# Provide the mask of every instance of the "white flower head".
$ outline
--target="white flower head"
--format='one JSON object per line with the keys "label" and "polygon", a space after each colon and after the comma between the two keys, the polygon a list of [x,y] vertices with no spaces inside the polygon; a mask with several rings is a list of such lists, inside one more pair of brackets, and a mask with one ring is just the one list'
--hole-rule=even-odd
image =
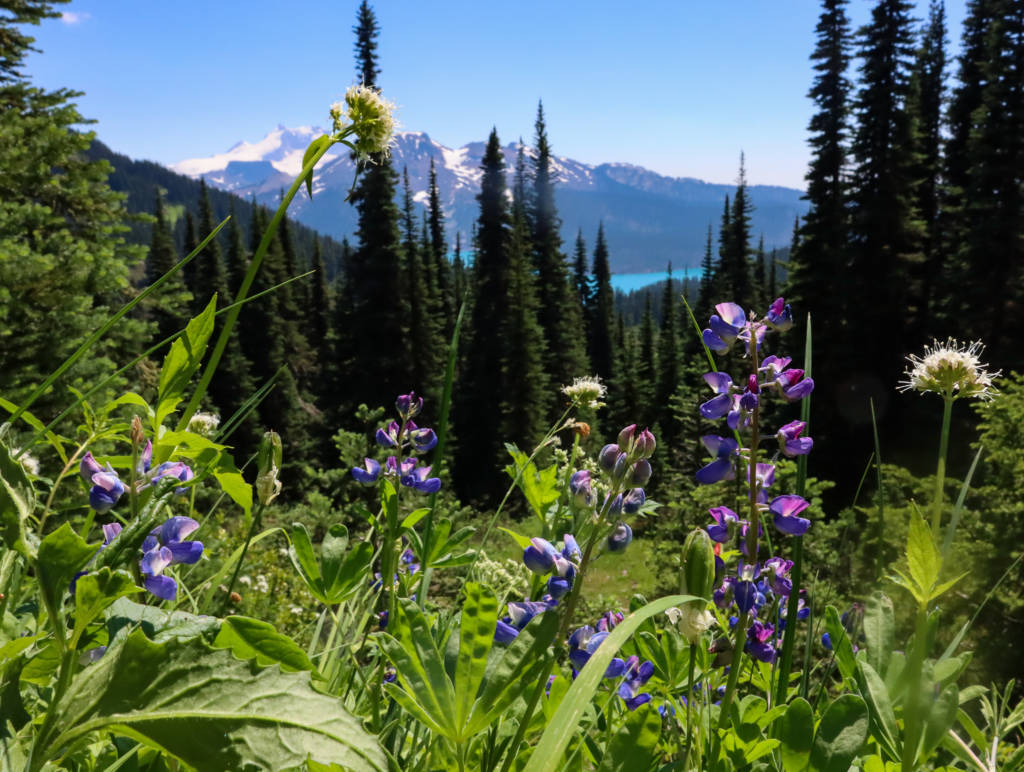
{"label": "white flower head", "polygon": [[11,457],[17,460],[17,461],[29,475],[38,476],[40,467],[39,462],[36,458],[27,452],[22,453],[21,449],[17,447],[10,447],[10,453]]}
{"label": "white flower head", "polygon": [[935,339],[932,345],[925,347],[924,356],[911,355],[907,357],[909,365],[905,373],[907,380],[899,382],[898,390],[903,391],[915,390],[922,393],[932,392],[957,398],[965,397],[991,400],[996,392],[992,382],[1001,372],[988,373],[986,369],[987,365],[979,360],[984,347],[980,341],[961,343],[950,337],[944,344]]}
{"label": "white flower head", "polygon": [[716,623],[715,615],[704,609],[700,603],[688,603],[680,607],[669,608],[666,612],[672,622],[678,625],[680,632],[689,643],[696,645],[706,631]]}
{"label": "white flower head", "polygon": [[359,160],[364,163],[374,155],[388,154],[398,125],[394,115],[396,105],[383,97],[375,88],[361,85],[350,87],[347,91],[343,102],[334,103],[329,110],[333,131],[336,135],[349,128],[355,136],[353,143]]}
{"label": "white flower head", "polygon": [[211,438],[215,433],[220,423],[220,417],[215,414],[201,411],[195,413],[191,418],[188,425],[188,430],[207,438]]}
{"label": "white flower head", "polygon": [[573,402],[584,408],[597,409],[602,407],[606,404],[602,401],[608,391],[598,376],[576,377],[572,384],[562,387],[561,391]]}

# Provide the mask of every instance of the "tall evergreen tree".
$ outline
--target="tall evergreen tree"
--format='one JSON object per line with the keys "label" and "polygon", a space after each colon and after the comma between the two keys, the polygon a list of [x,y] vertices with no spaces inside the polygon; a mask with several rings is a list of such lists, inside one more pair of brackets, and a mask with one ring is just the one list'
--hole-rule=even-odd
{"label": "tall evergreen tree", "polygon": [[773,248],[770,254],[768,284],[768,298],[770,302],[778,297],[777,274],[777,249]]}
{"label": "tall evergreen tree", "polygon": [[[198,291],[198,295],[205,298],[207,303],[211,293],[216,292],[219,297],[219,305],[224,306],[231,300],[230,284],[220,244],[219,238],[214,238],[192,263],[199,263],[205,286]],[[201,179],[201,189],[199,209],[199,238],[206,238],[216,227],[214,212],[205,181]]]}
{"label": "tall evergreen tree", "polygon": [[615,322],[614,291],[611,282],[611,274],[609,260],[609,253],[602,223],[599,223],[592,264],[593,290],[591,297],[589,316],[589,337],[590,345],[589,354],[594,372],[607,382],[612,378],[615,366],[614,326]]}
{"label": "tall evergreen tree", "polygon": [[636,392],[638,411],[637,419],[646,424],[654,425],[657,415],[654,403],[654,397],[658,375],[656,356],[655,327],[652,305],[651,291],[647,290],[644,294],[644,310],[640,325],[639,354],[635,369],[637,383]]}
{"label": "tall evergreen tree", "polygon": [[766,258],[763,233],[761,234],[755,255],[754,274],[754,306],[762,314],[768,303],[773,299],[768,299]]}
{"label": "tall evergreen tree", "polygon": [[853,175],[851,234],[851,266],[843,310],[849,323],[856,313],[857,345],[845,339],[840,347],[848,364],[876,370],[884,379],[896,379],[903,360],[902,341],[891,332],[905,323],[909,267],[920,255],[920,224],[914,213],[914,161],[911,117],[907,109],[910,71],[915,50],[909,2],[905,0],[880,0],[872,11],[871,22],[858,32],[861,83],[856,100],[857,126],[851,149],[856,163]]}
{"label": "tall evergreen tree", "polygon": [[455,299],[452,286],[451,266],[448,260],[448,250],[445,234],[445,223],[434,159],[431,157],[429,174],[428,207],[429,230],[438,298],[443,316],[443,333],[445,338],[449,338],[452,332],[455,316]]}
{"label": "tall evergreen tree", "polygon": [[241,225],[236,213],[234,199],[232,199],[229,222],[227,228],[228,247],[227,252],[227,266],[228,288],[232,298],[236,295],[248,269],[248,254]]}
{"label": "tall evergreen tree", "polygon": [[414,379],[408,387],[436,399],[440,378],[440,321],[436,314],[436,305],[423,257],[429,254],[429,241],[421,246],[417,240],[415,212],[407,169],[403,169],[403,211],[402,215],[404,260],[406,278],[403,290],[404,302],[407,318],[411,370]]}
{"label": "tall evergreen tree", "polygon": [[539,104],[535,126],[535,141],[532,162],[533,181],[532,216],[532,236],[540,305],[540,320],[547,344],[545,368],[556,384],[569,384],[574,377],[585,374],[588,369],[583,331],[582,310],[577,302],[573,299],[565,257],[561,250],[560,224],[555,201],[555,175],[552,164],[552,153],[547,133],[542,104]]}
{"label": "tall evergreen tree", "polygon": [[461,255],[461,232],[456,232],[456,240],[452,263],[452,284],[454,295],[456,314],[466,300],[468,285],[466,267]]}
{"label": "tall evergreen tree", "polygon": [[654,399],[658,422],[664,442],[671,447],[678,437],[678,426],[671,406],[673,398],[680,384],[680,354],[677,330],[677,312],[675,306],[675,287],[672,277],[672,266],[670,261],[667,268],[667,277],[662,298],[661,323],[658,339],[658,366]]}
{"label": "tall evergreen tree", "polygon": [[701,278],[697,305],[695,309],[695,317],[700,321],[709,318],[716,303],[715,294],[715,278],[716,268],[712,249],[712,227],[709,222],[704,254],[701,265]]}
{"label": "tall evergreen tree", "polygon": [[[191,297],[190,301],[185,311],[188,316],[195,316],[204,308],[208,298],[202,273],[202,255],[198,255],[181,270],[183,282]],[[183,255],[189,255],[198,247],[198,241],[195,222],[191,211],[186,208],[184,214]]]}
{"label": "tall evergreen tree", "polygon": [[918,336],[923,338],[937,331],[932,330],[934,291],[937,276],[944,267],[940,247],[940,214],[941,156],[945,91],[946,39],[945,9],[943,0],[932,0],[928,22],[924,29],[910,83],[909,106],[913,122],[913,135],[917,166],[915,172],[915,207],[923,226],[921,248],[922,260],[915,273],[912,306],[917,310]]}
{"label": "tall evergreen tree", "polygon": [[[584,312],[584,329],[587,325],[586,311],[591,301],[591,282],[588,274],[586,245],[583,238],[582,229],[579,229],[575,245],[572,280],[577,300]],[[589,339],[589,332],[587,338]]]}
{"label": "tall evergreen tree", "polygon": [[[163,340],[184,328],[188,321],[191,296],[182,279],[180,270],[165,283],[152,308],[152,318],[156,325],[155,337],[156,341]],[[156,196],[154,209],[155,221],[153,225],[150,249],[146,264],[147,284],[151,284],[174,267],[179,260],[173,237],[166,219],[162,194],[158,191]]]}
{"label": "tall evergreen tree", "polygon": [[751,308],[755,300],[751,279],[750,250],[750,216],[753,209],[747,189],[744,156],[741,152],[737,189],[733,198],[729,222],[730,233],[726,242],[727,251],[723,257],[720,267],[725,286],[723,291],[731,300],[745,309]]}
{"label": "tall evergreen tree", "polygon": [[[408,392],[411,373],[408,339],[395,303],[401,297],[402,273],[402,254],[399,231],[399,211],[395,201],[396,176],[388,154],[382,154],[367,166],[351,196],[358,214],[358,246],[347,263],[341,308],[348,315],[339,335],[339,354],[344,362],[342,376],[336,384],[337,392],[350,408],[360,403],[389,404],[393,395]],[[374,13],[367,2],[362,0],[357,17],[356,68],[365,86],[377,88],[379,71],[376,52],[379,29]],[[360,378],[350,378],[351,372],[360,372]]]}
{"label": "tall evergreen tree", "polygon": [[821,363],[838,348],[829,341],[837,335],[845,317],[842,306],[834,297],[834,279],[846,270],[849,234],[847,181],[850,83],[847,74],[849,68],[851,37],[849,20],[845,10],[848,0],[823,0],[822,9],[816,29],[817,43],[811,57],[816,74],[808,95],[817,109],[809,123],[811,158],[806,177],[809,208],[801,229],[798,221],[794,228],[794,239],[789,256],[787,290],[788,298],[802,313],[813,312],[815,321],[814,362]]}

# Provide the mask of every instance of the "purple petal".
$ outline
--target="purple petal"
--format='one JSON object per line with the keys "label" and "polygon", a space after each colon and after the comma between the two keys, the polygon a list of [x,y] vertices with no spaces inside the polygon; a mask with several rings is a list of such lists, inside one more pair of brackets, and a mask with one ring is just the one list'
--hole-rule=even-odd
{"label": "purple petal", "polygon": [[519,632],[517,628],[512,626],[501,620],[498,620],[494,638],[496,643],[505,644],[511,643],[518,636]]}
{"label": "purple petal", "polygon": [[147,590],[154,595],[165,600],[172,601],[176,599],[177,587],[175,580],[168,576],[157,575],[157,576],[144,576],[144,585]]}
{"label": "purple petal", "polygon": [[438,442],[438,438],[433,429],[425,428],[411,432],[410,437],[413,445],[418,452],[424,453],[434,448]]}
{"label": "purple petal", "polygon": [[375,439],[378,445],[384,447],[395,447],[396,443],[394,439],[382,428],[378,428],[375,435]]}
{"label": "purple petal", "polygon": [[746,322],[745,312],[742,307],[737,304],[730,302],[717,304],[715,307],[716,312],[727,322],[735,327],[743,326]]}
{"label": "purple petal", "polygon": [[539,574],[544,574],[549,573],[554,565],[554,559],[557,551],[549,542],[539,537],[531,538],[531,546],[525,549],[523,557],[524,564],[533,572]]}
{"label": "purple petal", "polygon": [[170,545],[177,542],[180,542],[199,528],[199,523],[195,520],[189,517],[183,516],[174,516],[167,520],[161,527],[159,537],[161,542],[166,545]]}
{"label": "purple petal", "polygon": [[105,524],[101,527],[104,535],[104,545],[108,545],[121,533],[122,529],[121,523],[116,523]]}
{"label": "purple petal", "polygon": [[142,574],[150,576],[156,576],[160,574],[164,568],[171,564],[173,559],[173,555],[170,549],[166,547],[160,547],[149,551],[145,553],[140,561],[140,567]]}
{"label": "purple petal", "polygon": [[728,479],[733,479],[735,475],[731,459],[727,458],[719,458],[696,472],[696,480],[701,484],[711,484]]}
{"label": "purple petal", "polygon": [[774,520],[774,524],[778,530],[789,535],[793,535],[797,536],[805,534],[809,529],[810,521],[804,518],[793,516],[782,516],[775,513]]}
{"label": "purple petal", "polygon": [[809,395],[814,390],[814,381],[810,378],[805,378],[793,386],[783,389],[783,396],[788,402],[798,401]]}
{"label": "purple petal", "polygon": [[137,468],[137,472],[139,476],[145,475],[150,470],[153,451],[152,442],[148,440],[145,448],[138,458]]}
{"label": "purple petal", "polygon": [[705,419],[712,420],[718,419],[725,416],[729,411],[732,405],[732,398],[730,394],[726,393],[722,393],[700,405],[699,409],[701,414]]}
{"label": "purple petal", "polygon": [[730,345],[724,341],[716,334],[709,329],[705,329],[702,333],[702,341],[707,348],[718,353],[729,351]]}
{"label": "purple petal", "polygon": [[733,382],[730,376],[724,372],[713,372],[704,373],[703,378],[716,394],[724,394],[728,392]]}
{"label": "purple petal", "polygon": [[809,454],[813,447],[813,439],[809,437],[804,437],[786,441],[783,451],[786,456],[791,458],[796,456]]}
{"label": "purple petal", "polygon": [[172,543],[167,545],[167,549],[172,553],[172,563],[179,563],[194,564],[201,558],[204,548],[202,543],[198,541],[184,541]]}
{"label": "purple petal", "polygon": [[792,494],[786,494],[777,497],[770,502],[769,509],[775,516],[790,517],[797,515],[809,506],[808,502],[800,496]]}
{"label": "purple petal", "polygon": [[102,466],[96,461],[91,452],[87,452],[83,457],[80,463],[80,475],[86,483],[93,483],[93,476],[104,471]]}

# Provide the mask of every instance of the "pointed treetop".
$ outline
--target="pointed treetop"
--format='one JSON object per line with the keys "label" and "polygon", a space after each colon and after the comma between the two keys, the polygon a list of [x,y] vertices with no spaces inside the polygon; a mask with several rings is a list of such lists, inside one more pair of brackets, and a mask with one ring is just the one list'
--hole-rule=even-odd
{"label": "pointed treetop", "polygon": [[378,79],[380,72],[377,61],[377,40],[380,30],[375,14],[366,0],[361,1],[357,14],[357,24],[352,28],[356,36],[356,42],[354,47],[356,60],[356,70],[362,84],[369,87],[378,88]]}

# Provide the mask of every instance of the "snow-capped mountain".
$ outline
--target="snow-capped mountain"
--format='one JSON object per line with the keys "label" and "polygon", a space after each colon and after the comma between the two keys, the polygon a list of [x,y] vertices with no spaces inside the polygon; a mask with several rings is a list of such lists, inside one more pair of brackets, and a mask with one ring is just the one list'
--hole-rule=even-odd
{"label": "snow-capped mountain", "polygon": [[[614,272],[662,271],[669,260],[678,268],[697,265],[703,253],[709,223],[717,228],[725,196],[735,191],[733,186],[708,183],[692,178],[672,178],[626,163],[608,163],[594,166],[556,155],[553,166],[566,253],[571,251],[580,228],[591,249],[599,222],[603,221]],[[222,155],[184,160],[170,167],[175,171],[193,177],[203,177],[217,187],[273,206],[301,169],[302,155],[311,140],[325,132],[317,127],[277,127],[257,143],[239,142]],[[407,168],[415,203],[422,208],[426,206],[430,163],[433,158],[449,228],[450,243],[454,243],[455,231],[461,232],[465,246],[478,212],[476,198],[482,173],[480,165],[485,148],[484,142],[473,142],[457,149],[448,148],[421,132],[400,132],[392,149],[393,167],[400,173]],[[354,166],[344,146],[339,146],[328,153],[315,170],[313,200],[302,193],[293,201],[290,214],[305,224],[338,238],[355,233],[356,212],[344,199],[352,183]],[[755,238],[763,232],[767,247],[788,245],[794,218],[807,210],[799,190],[772,186],[752,186],[749,190],[754,207],[752,230]],[[512,142],[503,148],[510,183],[519,146]]]}

